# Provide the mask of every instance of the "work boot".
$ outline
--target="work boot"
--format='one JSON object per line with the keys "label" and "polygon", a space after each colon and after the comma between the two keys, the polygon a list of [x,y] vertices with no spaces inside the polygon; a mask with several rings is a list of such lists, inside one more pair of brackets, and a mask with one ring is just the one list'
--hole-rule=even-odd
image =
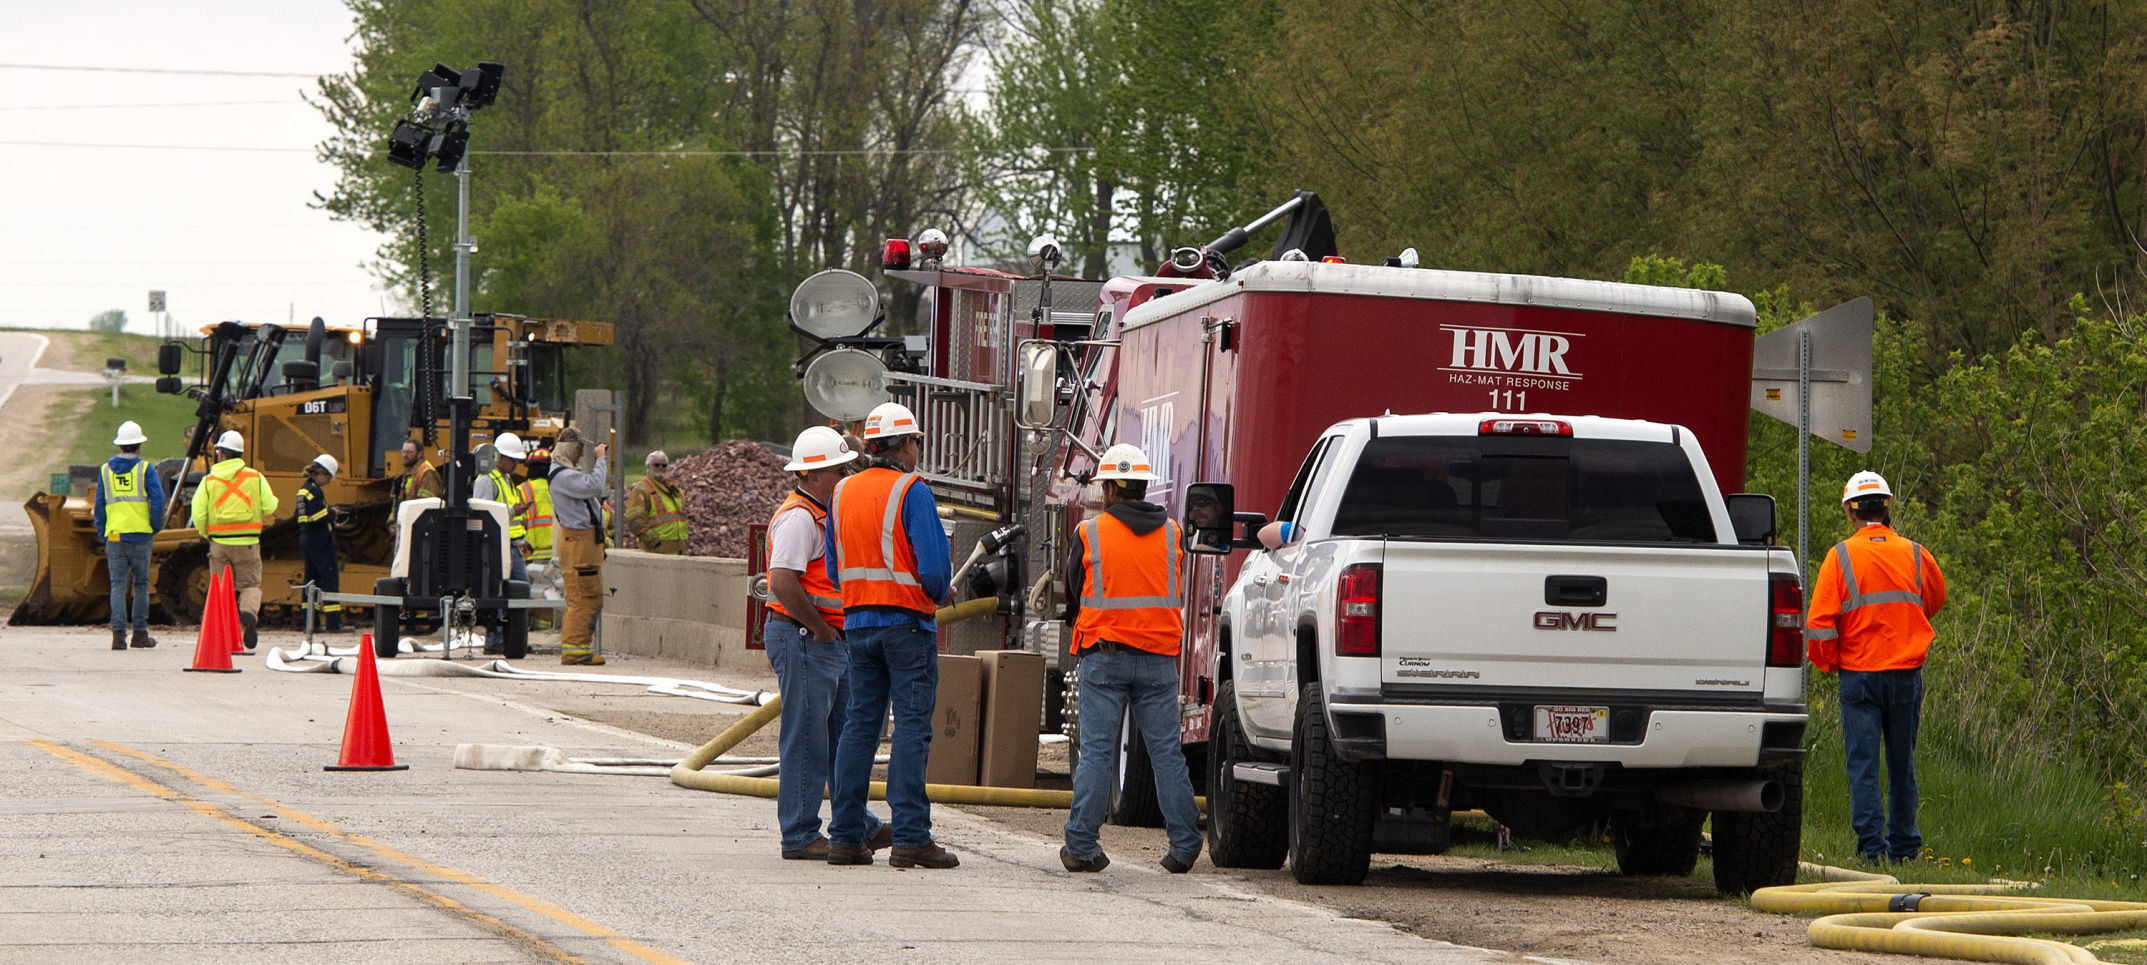
{"label": "work boot", "polygon": [[891,823],[883,822],[878,830],[866,843],[866,848],[870,851],[875,852],[889,848],[892,844],[892,830]]}
{"label": "work boot", "polygon": [[890,866],[898,868],[909,868],[950,869],[959,866],[958,858],[934,842],[918,847],[893,846],[889,859]]}
{"label": "work boot", "polygon": [[818,838],[807,845],[796,849],[782,850],[781,855],[782,860],[827,860],[830,850],[828,841],[824,838]]}
{"label": "work boot", "polygon": [[1184,874],[1191,870],[1193,863],[1192,859],[1182,858],[1174,854],[1166,854],[1158,863],[1163,869],[1172,874]]}
{"label": "work boot", "polygon": [[832,865],[869,865],[873,863],[873,853],[868,847],[861,845],[847,845],[830,842],[827,847],[826,862]]}
{"label": "work boot", "polygon": [[119,629],[114,629],[112,632],[112,650],[123,650],[127,649],[126,636],[126,631]]}
{"label": "work boot", "polygon": [[1085,873],[1100,872],[1109,866],[1110,860],[1107,855],[1101,852],[1090,858],[1076,858],[1067,847],[1062,846],[1059,855],[1063,866],[1068,872]]}
{"label": "work boot", "polygon": [[149,634],[146,628],[137,628],[132,631],[131,647],[145,649],[156,647],[156,641]]}
{"label": "work boot", "polygon": [[257,643],[257,614],[241,612],[239,616],[242,628],[244,648],[249,652],[255,650]]}
{"label": "work boot", "polygon": [[593,653],[563,654],[561,658],[561,665],[601,666],[607,662],[602,655]]}

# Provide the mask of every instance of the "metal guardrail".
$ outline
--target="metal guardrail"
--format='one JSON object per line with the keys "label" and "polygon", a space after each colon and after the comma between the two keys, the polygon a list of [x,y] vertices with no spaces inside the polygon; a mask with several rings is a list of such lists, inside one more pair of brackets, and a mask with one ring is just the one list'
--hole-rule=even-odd
{"label": "metal guardrail", "polygon": [[1004,491],[1009,474],[1008,460],[1012,445],[1011,392],[997,385],[890,372],[883,377],[892,398],[910,408],[925,428],[925,444],[918,471],[931,482],[985,498],[981,501],[992,505]]}

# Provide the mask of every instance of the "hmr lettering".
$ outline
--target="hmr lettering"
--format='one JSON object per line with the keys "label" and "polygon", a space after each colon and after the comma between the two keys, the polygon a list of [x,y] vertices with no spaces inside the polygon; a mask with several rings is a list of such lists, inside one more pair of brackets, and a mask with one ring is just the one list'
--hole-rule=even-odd
{"label": "hmr lettering", "polygon": [[1451,368],[1507,371],[1546,375],[1574,376],[1563,358],[1571,347],[1571,340],[1561,335],[1493,329],[1451,328],[1453,339]]}

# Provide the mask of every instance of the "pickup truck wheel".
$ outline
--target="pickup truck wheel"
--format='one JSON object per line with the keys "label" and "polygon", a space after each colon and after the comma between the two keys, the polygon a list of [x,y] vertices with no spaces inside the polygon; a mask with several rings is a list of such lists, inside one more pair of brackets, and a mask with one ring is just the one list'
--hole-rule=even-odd
{"label": "pickup truck wheel", "polygon": [[1109,785],[1109,819],[1111,824],[1134,827],[1162,827],[1164,823],[1156,793],[1153,769],[1145,742],[1135,726],[1129,709],[1120,722],[1119,737],[1114,750],[1112,779]]}
{"label": "pickup truck wheel", "polygon": [[1233,765],[1251,761],[1251,746],[1239,721],[1234,696],[1234,682],[1223,681],[1210,708],[1207,839],[1211,862],[1217,867],[1271,869],[1281,868],[1289,849],[1289,802],[1282,787],[1237,781]]}
{"label": "pickup truck wheel", "polygon": [[1611,835],[1620,872],[1633,876],[1686,876],[1695,869],[1699,852],[1701,826],[1706,816],[1706,811],[1660,804],[1639,810],[1614,812],[1610,819]]}
{"label": "pickup truck wheel", "polygon": [[[374,630],[373,644],[376,657],[382,659],[394,658],[399,653],[401,606],[392,604],[378,604],[373,607]],[[406,591],[406,579],[389,577],[376,579],[373,594],[381,596],[402,596]]]}
{"label": "pickup truck wheel", "polygon": [[1343,761],[1335,752],[1330,739],[1319,682],[1304,686],[1293,727],[1289,824],[1289,858],[1294,879],[1303,884],[1361,884],[1368,873],[1375,808],[1372,776],[1365,764]]}
{"label": "pickup truck wheel", "polygon": [[1784,786],[1785,798],[1782,808],[1774,813],[1718,812],[1713,813],[1713,870],[1717,890],[1726,894],[1745,894],[1760,888],[1794,883],[1801,844],[1802,762],[1795,762],[1775,772],[1774,778]]}

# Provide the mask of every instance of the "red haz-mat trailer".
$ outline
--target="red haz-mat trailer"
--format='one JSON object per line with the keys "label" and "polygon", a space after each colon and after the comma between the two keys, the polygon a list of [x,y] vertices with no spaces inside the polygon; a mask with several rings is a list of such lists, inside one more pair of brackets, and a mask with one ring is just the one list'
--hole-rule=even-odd
{"label": "red haz-mat trailer", "polygon": [[[1679,424],[1696,434],[1722,492],[1742,490],[1756,316],[1750,300],[1732,293],[1558,278],[1334,263],[1273,261],[1249,265],[1224,280],[1148,279],[1104,286],[1104,300],[1118,344],[1110,378],[1098,378],[1111,418],[1079,420],[1077,430],[1096,448],[1131,440],[1148,452],[1162,478],[1149,488],[1149,499],[1182,517],[1181,493],[1192,482],[1230,482],[1239,510],[1274,516],[1305,454],[1323,430],[1341,420],[1387,413],[1470,412],[1620,417]],[[1186,604],[1186,642],[1181,659],[1185,741],[1204,743],[1215,678],[1216,608],[1244,556],[1195,556]],[[1077,450],[1066,463],[1077,471],[1087,464]]]}

